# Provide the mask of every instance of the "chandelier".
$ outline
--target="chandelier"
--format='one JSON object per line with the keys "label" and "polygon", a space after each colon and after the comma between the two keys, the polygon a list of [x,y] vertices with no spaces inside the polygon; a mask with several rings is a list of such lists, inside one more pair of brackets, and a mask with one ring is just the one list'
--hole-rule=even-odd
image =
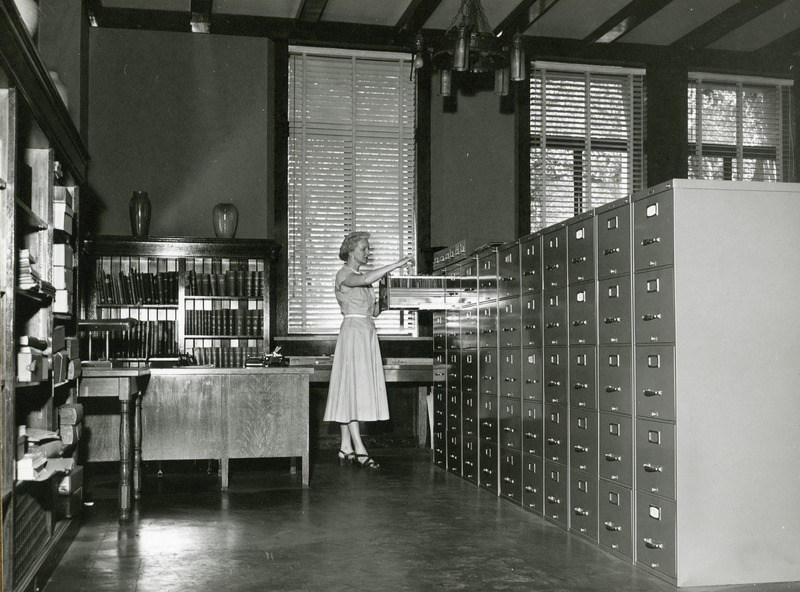
{"label": "chandelier", "polygon": [[[479,0],[461,0],[461,5],[451,24],[441,39],[431,50],[431,62],[439,72],[441,96],[451,96],[453,72],[487,73],[495,72],[495,92],[500,95],[508,95],[509,81],[521,81],[525,79],[525,58],[521,35],[517,33],[509,44],[494,34]],[[414,47],[414,67],[419,68],[423,65],[422,56],[424,49],[424,43],[421,35],[417,35]]]}

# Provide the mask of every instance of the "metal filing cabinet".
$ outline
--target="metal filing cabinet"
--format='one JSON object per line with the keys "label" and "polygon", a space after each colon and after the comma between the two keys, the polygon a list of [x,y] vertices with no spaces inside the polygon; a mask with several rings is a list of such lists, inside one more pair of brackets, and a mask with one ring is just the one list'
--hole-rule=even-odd
{"label": "metal filing cabinet", "polygon": [[598,346],[597,350],[598,402],[599,415],[598,422],[598,542],[606,550],[629,561],[634,559],[633,485],[634,461],[633,377],[633,308],[631,203],[628,197],[599,207],[595,212],[597,245]]}
{"label": "metal filing cabinet", "polygon": [[[796,512],[800,457],[797,452],[797,363],[800,353],[796,315],[797,271],[800,267],[800,184],[675,180],[595,209],[593,227],[586,226],[590,213],[520,239],[520,398],[512,389],[498,395],[500,376],[516,375],[499,355],[497,280],[489,272],[496,258],[477,271],[480,302],[494,305],[478,315],[480,421],[478,446],[479,484],[516,501],[516,466],[521,459],[521,506],[598,543],[603,549],[679,586],[704,586],[800,580],[800,565],[789,550],[800,547],[800,513]],[[590,298],[577,296],[595,284],[595,342],[577,331],[590,325],[578,311]],[[496,435],[517,410],[521,404],[520,451],[511,431]],[[436,333],[442,318],[434,317],[434,348],[437,361],[443,338]],[[584,255],[593,234],[594,255]],[[462,466],[466,467],[467,445],[463,444]],[[496,335],[479,331],[493,325]],[[441,399],[448,390],[433,388]],[[594,442],[594,462],[587,461]],[[435,426],[442,421],[435,408]],[[501,409],[504,399],[514,407]]]}
{"label": "metal filing cabinet", "polygon": [[686,181],[676,180],[633,195],[634,325],[635,342],[636,558],[639,565],[683,587],[800,580],[800,563],[790,551],[800,546],[800,512],[796,512],[800,457],[797,453],[797,418],[800,414],[796,361],[800,355],[799,322],[795,313],[800,265],[800,185],[779,183]]}
{"label": "metal filing cabinet", "polygon": [[478,315],[479,405],[479,485],[499,494],[500,464],[499,427],[499,377],[498,304],[498,275],[499,265],[497,248],[489,247],[477,253],[478,295]]}

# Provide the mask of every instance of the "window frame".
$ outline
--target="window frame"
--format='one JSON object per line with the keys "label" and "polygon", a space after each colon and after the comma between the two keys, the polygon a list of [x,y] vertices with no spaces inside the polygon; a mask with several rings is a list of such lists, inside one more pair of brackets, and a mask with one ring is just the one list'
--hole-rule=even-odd
{"label": "window frame", "polygon": [[[337,258],[327,274],[314,280],[329,288],[331,302],[336,308],[336,320],[328,326],[310,326],[304,321],[299,330],[297,321],[290,322],[292,279],[291,267],[293,263],[291,259],[293,232],[291,218],[292,207],[291,162],[291,118],[289,93],[291,93],[290,71],[292,56],[301,53],[316,57],[320,56],[350,60],[364,59],[371,61],[391,61],[395,68],[402,62],[407,81],[412,83],[413,103],[409,111],[404,112],[414,120],[409,143],[407,135],[405,147],[410,146],[413,156],[413,171],[404,178],[411,188],[411,211],[403,210],[405,217],[411,220],[404,233],[411,231],[411,240],[404,239],[403,244],[412,243],[413,255],[420,261],[420,224],[418,211],[420,206],[419,136],[415,133],[420,117],[418,76],[411,77],[408,73],[412,62],[411,54],[400,52],[338,49],[301,46],[286,46],[286,68],[287,78],[284,88],[287,113],[285,171],[286,178],[285,211],[286,254],[281,275],[285,278],[280,289],[285,289],[285,308],[279,311],[279,322],[287,336],[302,337],[324,336],[338,333],[340,321],[333,291],[333,278],[341,262]],[[375,321],[380,335],[398,338],[416,338],[420,334],[417,316],[414,312],[386,311]],[[371,241],[374,249],[379,229],[358,226],[353,228],[373,233]],[[394,329],[387,329],[385,319],[394,316],[399,317]],[[391,261],[376,258],[371,264],[379,266]],[[408,192],[402,194],[408,198]],[[429,211],[429,205],[423,209]]]}

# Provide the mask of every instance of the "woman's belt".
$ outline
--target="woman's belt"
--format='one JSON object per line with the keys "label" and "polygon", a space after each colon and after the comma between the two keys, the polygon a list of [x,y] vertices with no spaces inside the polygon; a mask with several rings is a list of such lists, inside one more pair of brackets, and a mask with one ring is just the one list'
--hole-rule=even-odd
{"label": "woman's belt", "polygon": [[342,315],[346,318],[351,317],[365,318],[369,318],[369,316],[365,314],[360,314],[352,313],[350,314],[346,314]]}

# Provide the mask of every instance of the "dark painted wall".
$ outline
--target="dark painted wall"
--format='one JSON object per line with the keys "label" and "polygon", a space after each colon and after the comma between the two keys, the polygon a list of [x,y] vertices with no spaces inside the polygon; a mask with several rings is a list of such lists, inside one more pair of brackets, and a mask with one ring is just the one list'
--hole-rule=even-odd
{"label": "dark painted wall", "polygon": [[494,94],[492,86],[476,82],[472,87],[464,80],[451,98],[440,97],[438,91],[438,77],[434,73],[432,86],[431,117],[431,246],[448,246],[466,238],[481,244],[492,241],[508,241],[516,238],[515,167],[515,118],[508,99]]}
{"label": "dark painted wall", "polygon": [[130,234],[128,202],[134,189],[148,191],[152,206],[151,236],[214,237],[210,211],[217,202],[233,202],[240,211],[237,238],[272,238],[272,199],[268,171],[271,125],[267,111],[271,104],[267,86],[267,65],[270,58],[270,41],[260,38],[105,29],[91,29],[89,61],[89,122],[88,145],[91,156],[89,186],[99,208],[94,230],[100,234]]}

